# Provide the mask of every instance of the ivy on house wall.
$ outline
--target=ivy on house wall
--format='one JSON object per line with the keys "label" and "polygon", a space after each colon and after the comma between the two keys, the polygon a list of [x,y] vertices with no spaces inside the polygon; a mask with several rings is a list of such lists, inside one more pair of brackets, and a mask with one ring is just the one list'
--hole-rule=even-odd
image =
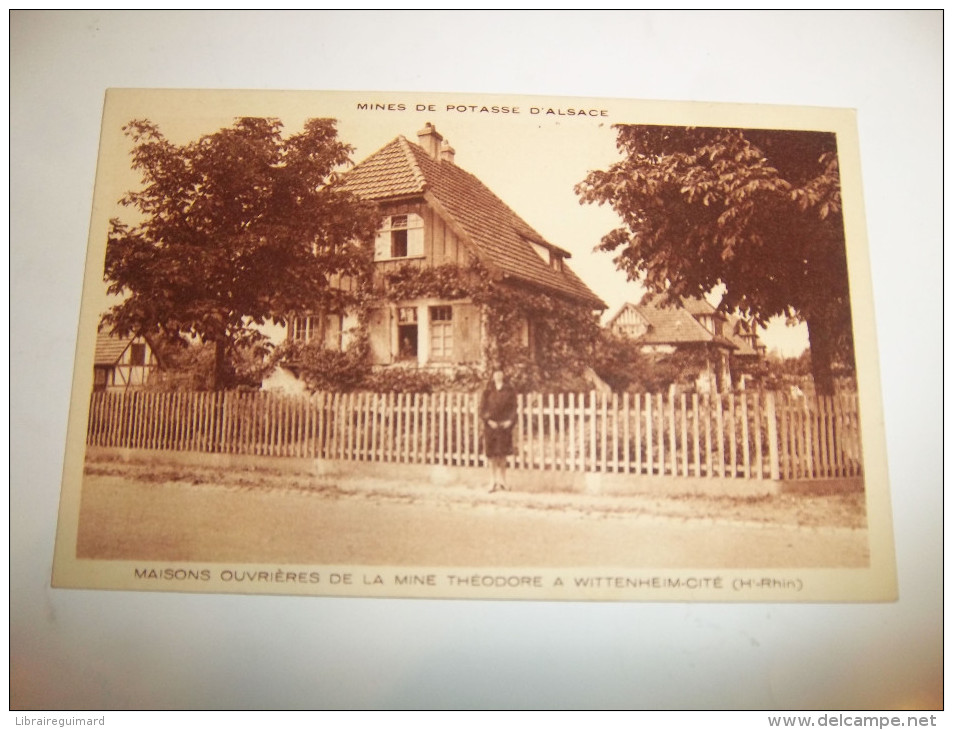
{"label": "ivy on house wall", "polygon": [[561,390],[584,390],[590,387],[584,376],[594,352],[600,332],[596,316],[583,306],[527,288],[493,279],[484,267],[475,262],[467,266],[448,264],[426,269],[405,265],[380,277],[373,286],[362,288],[359,297],[359,325],[350,346],[342,354],[315,344],[285,343],[277,356],[296,365],[311,390],[392,390],[408,392],[426,392],[438,390],[471,390],[478,387],[489,375],[480,368],[458,367],[448,370],[424,370],[398,365],[372,370],[368,356],[368,307],[374,302],[386,301],[391,303],[426,298],[445,300],[468,299],[481,307],[485,326],[483,360],[487,368],[502,367],[517,389],[549,392]]}
{"label": "ivy on house wall", "polygon": [[518,389],[546,392],[566,390],[588,390],[591,386],[584,376],[590,364],[600,333],[597,318],[591,311],[561,299],[524,289],[501,285],[489,292],[485,304],[488,334],[487,351],[488,361],[501,365]]}
{"label": "ivy on house wall", "polygon": [[483,267],[475,263],[465,267],[454,264],[448,264],[427,268],[419,268],[406,264],[391,272],[384,274],[370,292],[373,299],[397,302],[421,298],[457,299],[470,298],[476,299],[490,288],[489,275]]}
{"label": "ivy on house wall", "polygon": [[527,286],[493,279],[484,267],[475,262],[466,267],[449,264],[421,270],[406,266],[385,276],[377,290],[377,296],[393,302],[426,297],[445,299],[469,298],[483,309],[487,337],[484,342],[484,361],[488,369],[502,367],[516,388],[522,390],[547,391],[588,389],[589,385],[584,376],[600,333],[596,316],[584,306],[533,290]]}

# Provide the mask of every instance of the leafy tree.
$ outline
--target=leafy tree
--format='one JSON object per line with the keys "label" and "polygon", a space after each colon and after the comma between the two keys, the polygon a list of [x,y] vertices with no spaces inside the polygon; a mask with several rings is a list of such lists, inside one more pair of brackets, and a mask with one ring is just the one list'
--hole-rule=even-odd
{"label": "leafy tree", "polygon": [[295,310],[343,311],[356,298],[355,287],[339,286],[344,276],[358,282],[369,263],[369,242],[380,222],[373,208],[337,188],[335,170],[348,162],[352,148],[338,140],[334,119],[311,119],[301,132],[284,138],[280,121],[266,118],[240,118],[232,126],[183,145],[172,144],[149,120],[133,120],[123,130],[133,141],[132,166],[142,174],[142,189],[127,194],[120,202],[138,213],[133,223],[111,220],[104,270],[109,292],[124,298],[103,317],[103,326],[119,334],[145,332],[180,340],[199,338],[214,345],[213,387],[217,390],[230,385],[230,358],[240,348],[248,351],[265,339],[255,327],[270,318],[282,325]]}
{"label": "leafy tree", "polygon": [[[214,388],[215,356],[215,347],[214,343],[163,341],[156,341],[158,355],[163,367],[149,383],[148,388],[163,391],[173,391],[177,390],[194,391],[210,390]],[[263,346],[257,345],[249,347],[236,345],[229,351],[227,384],[231,388],[258,389],[264,377],[273,367]]]}
{"label": "leafy tree", "polygon": [[700,374],[707,372],[710,367],[708,354],[702,349],[680,349],[673,352],[645,352],[641,343],[626,336],[607,331],[602,332],[596,346],[593,361],[593,370],[615,391],[625,391],[641,393],[658,393],[667,391],[672,385],[694,391]]}
{"label": "leafy tree", "polygon": [[833,393],[833,365],[853,367],[852,330],[836,139],[834,134],[817,132],[619,125],[617,144],[624,158],[603,171],[593,171],[575,189],[582,203],[609,203],[622,219],[623,225],[605,235],[597,249],[616,253],[615,264],[632,279],[641,279],[651,291],[667,294],[670,299],[702,296],[723,284],[722,310],[751,314],[761,325],[776,314],[808,324],[815,384],[819,393]]}
{"label": "leafy tree", "polygon": [[329,349],[318,341],[302,342],[287,341],[274,350],[272,364],[292,363],[299,369],[300,376],[310,391],[334,391],[349,392],[359,388],[370,371],[368,359],[368,345],[366,337],[361,337],[344,350]]}

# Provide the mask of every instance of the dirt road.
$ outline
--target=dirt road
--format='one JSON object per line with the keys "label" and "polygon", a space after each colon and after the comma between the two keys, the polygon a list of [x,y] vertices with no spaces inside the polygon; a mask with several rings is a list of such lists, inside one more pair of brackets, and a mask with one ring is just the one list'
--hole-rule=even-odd
{"label": "dirt road", "polygon": [[578,494],[488,493],[468,487],[361,480],[339,485],[325,479],[264,472],[225,472],[211,469],[95,464],[88,466],[83,488],[77,555],[82,558],[188,561],[380,565],[680,568],[857,567],[867,565],[868,553],[863,494],[767,497],[755,499],[709,498],[604,497]]}

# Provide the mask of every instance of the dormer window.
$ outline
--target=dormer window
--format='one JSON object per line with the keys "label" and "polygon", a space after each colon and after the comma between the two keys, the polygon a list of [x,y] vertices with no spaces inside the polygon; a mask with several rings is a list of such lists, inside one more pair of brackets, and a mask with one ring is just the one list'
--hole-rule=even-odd
{"label": "dormer window", "polygon": [[530,243],[537,255],[554,271],[559,272],[563,272],[563,256],[556,251],[548,247],[530,240]]}
{"label": "dormer window", "polygon": [[714,335],[719,335],[720,333],[718,330],[716,321],[713,315],[703,314],[696,317],[697,321],[707,330]]}
{"label": "dormer window", "polygon": [[550,252],[548,248],[538,243],[530,241],[531,245],[537,254],[544,262],[549,263],[550,261]]}
{"label": "dormer window", "polygon": [[424,255],[423,219],[414,213],[413,214],[395,215],[385,217],[383,227],[379,232],[375,244],[375,261],[420,257]]}

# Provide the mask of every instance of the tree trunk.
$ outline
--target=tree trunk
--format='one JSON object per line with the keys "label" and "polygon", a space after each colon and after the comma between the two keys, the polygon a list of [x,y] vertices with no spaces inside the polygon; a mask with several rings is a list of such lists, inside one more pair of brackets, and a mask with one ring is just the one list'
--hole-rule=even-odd
{"label": "tree trunk", "polygon": [[219,391],[225,388],[226,375],[225,368],[225,356],[226,344],[223,338],[215,341],[215,350],[213,368],[213,391]]}
{"label": "tree trunk", "polygon": [[810,347],[812,374],[816,395],[827,396],[834,394],[834,386],[833,365],[835,346],[833,334],[828,323],[821,318],[808,318],[807,323]]}

